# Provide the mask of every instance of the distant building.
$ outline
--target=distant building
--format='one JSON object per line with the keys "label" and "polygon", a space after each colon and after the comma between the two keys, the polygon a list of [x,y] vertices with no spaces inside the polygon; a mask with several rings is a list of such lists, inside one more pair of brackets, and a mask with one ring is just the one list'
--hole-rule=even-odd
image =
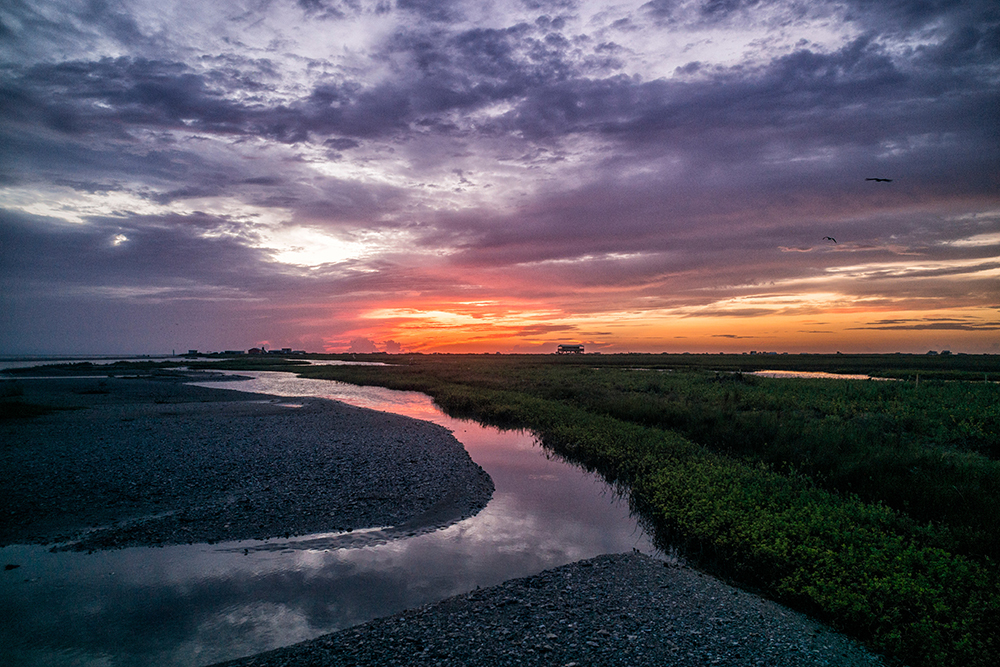
{"label": "distant building", "polygon": [[264,348],[260,347],[260,348],[256,347],[254,348],[250,348],[247,353],[251,355],[255,355],[266,354],[266,352]]}
{"label": "distant building", "polygon": [[194,349],[189,349],[187,353],[189,355],[196,355],[198,354],[198,350]]}
{"label": "distant building", "polygon": [[242,350],[227,350],[223,352],[223,354],[228,355],[242,355],[246,353]]}
{"label": "distant building", "polygon": [[584,345],[559,345],[557,348],[557,354],[584,354]]}

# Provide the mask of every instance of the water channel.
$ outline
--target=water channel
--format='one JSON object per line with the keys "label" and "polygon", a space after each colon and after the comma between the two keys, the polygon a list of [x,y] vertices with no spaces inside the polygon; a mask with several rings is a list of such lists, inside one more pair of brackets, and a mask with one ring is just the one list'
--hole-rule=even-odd
{"label": "water channel", "polygon": [[317,396],[434,422],[452,430],[470,454],[492,477],[497,488],[487,507],[477,515],[441,530],[400,539],[383,538],[379,530],[355,531],[350,542],[337,535],[312,535],[289,539],[126,549],[93,553],[50,553],[46,547],[18,545],[0,548],[0,563],[19,565],[0,575],[0,655],[5,665],[70,665],[112,667],[139,665],[199,666],[279,647],[444,598],[592,556],[634,550],[656,554],[649,538],[631,516],[627,504],[602,480],[546,452],[530,433],[501,430],[446,416],[423,394],[297,378],[290,373],[240,372],[250,380],[199,384],[287,397]]}

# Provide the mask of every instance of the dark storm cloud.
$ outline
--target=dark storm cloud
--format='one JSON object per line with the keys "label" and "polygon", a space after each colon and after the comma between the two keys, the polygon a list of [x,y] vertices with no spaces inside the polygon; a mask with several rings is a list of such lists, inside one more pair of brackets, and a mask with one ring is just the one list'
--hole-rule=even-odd
{"label": "dark storm cloud", "polygon": [[[522,23],[505,29],[471,29],[454,33],[402,31],[386,43],[385,55],[402,55],[413,69],[397,79],[374,88],[363,88],[352,82],[320,84],[304,102],[294,108],[310,131],[359,137],[382,136],[414,127],[449,127],[436,119],[456,112],[465,114],[495,102],[518,100],[533,94],[531,90],[575,75],[576,66],[568,54],[569,42],[561,35],[542,32],[530,25]],[[474,129],[490,132],[502,132],[511,129],[483,123]]]}
{"label": "dark storm cloud", "polygon": [[[992,86],[979,86],[975,73],[954,77],[948,64],[989,47],[986,29],[945,49],[949,57],[934,56],[919,75],[901,71],[882,47],[866,36],[829,55],[802,50],[781,58],[755,73],[722,70],[702,81],[643,81],[624,76],[591,78],[579,74],[564,37],[542,36],[534,27],[523,24],[502,30],[470,29],[442,39],[404,31],[392,39],[386,52],[407,54],[420,76],[406,76],[373,87],[350,81],[318,84],[306,98],[289,104],[248,103],[231,99],[230,92],[246,88],[246,81],[224,71],[194,72],[181,63],[124,58],[40,65],[23,70],[4,85],[0,105],[10,124],[39,125],[75,137],[106,134],[123,139],[128,128],[179,129],[222,135],[264,136],[291,143],[329,135],[328,145],[337,150],[356,148],[362,138],[406,137],[413,128],[449,133],[458,129],[442,118],[503,101],[515,103],[512,112],[471,129],[493,135],[514,134],[545,143],[587,133],[620,143],[620,149],[606,158],[611,169],[627,159],[649,159],[651,151],[683,151],[690,178],[699,176],[699,164],[715,170],[723,159],[732,167],[758,161],[776,151],[786,154],[831,147],[846,151],[930,132],[955,134],[973,156],[960,174],[946,164],[956,184],[975,191],[992,185],[983,166],[996,161],[997,151],[984,143],[1000,124],[1000,99]],[[219,192],[199,176],[197,185],[158,195],[159,201]],[[948,152],[929,145],[907,155],[920,165],[939,164]],[[800,186],[779,166],[768,168],[776,185]],[[919,167],[914,175],[941,181],[938,172]],[[915,97],[925,101],[917,106],[901,102]],[[39,145],[23,153],[45,154]],[[746,177],[734,172],[734,183]]]}
{"label": "dark storm cloud", "polygon": [[[988,219],[957,220],[943,226],[934,214],[858,216],[857,204],[874,195],[858,174],[834,177],[834,183],[812,183],[810,177],[782,184],[783,171],[757,166],[752,177],[733,170],[731,183],[700,183],[685,176],[670,179],[656,174],[646,181],[616,179],[611,173],[603,183],[538,197],[507,217],[480,212],[436,219],[436,226],[453,234],[464,233],[461,251],[452,261],[484,266],[572,259],[587,255],[598,255],[592,263],[578,265],[581,274],[598,268],[601,254],[637,253],[669,257],[669,271],[713,266],[715,274],[724,274],[732,267],[752,263],[756,274],[771,273],[774,279],[786,278],[808,266],[821,267],[835,262],[887,261],[898,259],[897,252],[913,252],[940,258],[988,258],[995,255],[995,246],[951,247],[946,241],[974,236],[996,229],[996,222]],[[835,248],[824,238],[835,224],[840,242]],[[804,251],[794,261],[787,256],[790,245]],[[919,191],[906,190],[908,203],[921,200]],[[613,264],[642,261],[651,267],[659,260],[614,260]],[[795,188],[815,191],[802,196]],[[772,264],[762,265],[764,252]],[[720,262],[720,258],[729,255],[732,259]]]}
{"label": "dark storm cloud", "polygon": [[[931,67],[918,74],[902,72],[880,46],[864,37],[828,55],[803,50],[780,58],[755,74],[724,71],[706,80],[637,82],[625,76],[602,79],[574,79],[535,87],[516,109],[513,126],[534,138],[562,137],[570,133],[591,132],[629,144],[685,151],[687,158],[718,164],[718,160],[758,161],[766,152],[778,150],[786,154],[832,145],[849,149],[925,133],[959,132],[969,151],[982,140],[993,135],[1000,119],[1000,99],[992,86],[974,88],[975,76],[955,78]],[[996,150],[988,148],[986,159],[996,159]],[[904,103],[911,99],[922,99],[919,105]]]}
{"label": "dark storm cloud", "polygon": [[429,21],[444,23],[454,22],[463,18],[464,13],[462,7],[465,3],[460,0],[396,0],[395,5],[398,9],[412,12]]}
{"label": "dark storm cloud", "polygon": [[253,185],[272,186],[272,187],[281,185],[285,182],[282,178],[274,176],[262,176],[260,177],[255,177],[243,179],[241,183]]}
{"label": "dark storm cloud", "polygon": [[12,19],[7,31],[0,35],[0,54],[6,53],[8,63],[37,60],[48,61],[58,60],[60,54],[76,51],[85,51],[107,41],[114,43],[118,50],[137,51],[150,58],[161,52],[169,51],[171,47],[160,34],[144,32],[135,15],[129,12],[131,4],[98,0],[55,2],[28,2],[24,0],[4,0],[4,10]]}
{"label": "dark storm cloud", "polygon": [[[684,151],[690,164],[717,164],[720,159],[754,162],[776,150],[787,154],[832,146],[848,152],[922,134],[955,133],[977,159],[951,182],[978,189],[991,186],[982,167],[996,160],[996,151],[981,142],[992,137],[1000,123],[1000,103],[995,88],[972,72],[956,75],[954,54],[961,52],[967,60],[987,47],[970,47],[971,40],[947,51],[953,58],[929,58],[920,72],[902,71],[881,45],[866,36],[829,55],[801,49],[748,76],[744,70],[720,70],[707,79],[686,82],[642,81],[629,77],[588,78],[567,55],[564,41],[539,38],[528,25],[505,29],[464,31],[450,40],[422,40],[419,35],[399,35],[391,49],[409,54],[421,75],[412,83],[365,90],[348,86],[319,86],[298,112],[310,131],[370,137],[401,132],[416,124],[430,128],[437,127],[434,117],[458,111],[465,113],[493,102],[514,101],[513,111],[494,121],[479,123],[477,131],[504,134],[514,133],[544,144],[575,135],[594,134],[623,144],[621,148],[635,151],[645,147]],[[906,156],[923,165],[939,164],[953,148],[938,151],[932,144]],[[940,182],[940,172],[925,168],[923,176]],[[974,44],[989,43],[982,35]],[[905,103],[920,98],[921,105]],[[952,174],[956,165],[944,165]],[[866,167],[875,167],[869,156]]]}
{"label": "dark storm cloud", "polygon": [[[40,64],[11,72],[0,98],[10,121],[37,124],[68,134],[103,132],[117,134],[130,127],[177,129],[214,133],[264,136],[291,143],[308,140],[310,133],[351,137],[379,137],[399,133],[432,116],[453,112],[466,112],[493,102],[521,98],[532,88],[572,78],[580,65],[567,56],[572,44],[563,35],[522,24],[505,29],[474,29],[448,34],[403,31],[389,41],[384,54],[404,53],[421,76],[414,78],[408,73],[398,79],[372,87],[351,80],[318,84],[307,98],[287,105],[235,101],[230,94],[266,87],[245,73],[248,65],[267,68],[267,63],[234,63],[235,67],[196,72],[184,63],[128,57]],[[604,57],[599,66],[606,67],[610,61]]]}
{"label": "dark storm cloud", "polygon": [[104,0],[90,0],[84,3],[78,16],[88,24],[102,27],[102,32],[112,37],[121,44],[128,46],[133,46],[141,44],[147,39],[132,16],[119,10],[120,6],[116,7]]}
{"label": "dark storm cloud", "polygon": [[52,130],[71,135],[102,133],[118,135],[128,127],[185,129],[218,133],[242,133],[247,131],[251,118],[250,108],[226,99],[226,93],[234,87],[220,73],[210,81],[205,75],[195,74],[185,64],[121,57],[116,59],[107,58],[94,62],[79,61],[38,65],[26,69],[0,92],[9,120],[21,123],[40,124]]}
{"label": "dark storm cloud", "polygon": [[[288,143],[306,142],[312,137],[333,137],[338,151],[363,138],[403,138],[416,127],[447,132],[444,116],[467,113],[502,100],[515,104],[510,114],[465,130],[520,134],[542,144],[577,134],[597,134],[630,150],[651,145],[688,152],[688,159],[754,161],[770,150],[794,151],[833,145],[845,148],[904,138],[932,130],[959,132],[961,141],[976,142],[993,135],[1000,124],[1000,100],[994,88],[978,86],[975,72],[956,76],[954,70],[994,57],[996,28],[963,27],[960,37],[927,52],[921,72],[904,72],[870,35],[828,54],[802,50],[780,58],[756,73],[723,70],[703,79],[685,82],[658,80],[645,82],[626,76],[590,78],[563,35],[524,24],[501,30],[473,29],[450,34],[400,33],[390,41],[386,53],[405,53],[417,72],[374,86],[348,81],[320,83],[301,101],[281,104],[233,99],[233,91],[248,89],[245,78],[223,70],[195,72],[183,63],[122,58],[37,65],[15,73],[0,92],[0,108],[10,123],[39,125],[70,136],[101,134],[121,137],[130,128],[183,130],[221,135],[262,136]],[[925,100],[919,105],[903,104],[908,98]],[[981,157],[995,160],[995,150]]]}
{"label": "dark storm cloud", "polygon": [[359,147],[361,144],[355,140],[347,138],[333,138],[325,141],[324,145],[336,150],[341,151]]}
{"label": "dark storm cloud", "polygon": [[1000,16],[1000,11],[995,4],[989,0],[890,0],[886,3],[875,0],[849,0],[848,4],[863,20],[867,20],[872,25],[890,33],[896,30],[911,30],[941,23],[951,24],[981,20],[996,22]]}
{"label": "dark storm cloud", "polygon": [[[752,19],[788,24],[796,20],[810,15],[829,16],[840,9],[835,5],[824,3],[812,3],[793,0],[706,0],[690,3],[679,0],[652,0],[641,7],[642,13],[655,21],[675,26],[716,24],[728,21],[746,21]],[[968,21],[972,17],[995,21],[998,14],[995,3],[985,0],[847,0],[845,18],[859,23],[873,30],[890,34],[903,31],[912,31],[945,21]]]}
{"label": "dark storm cloud", "polygon": [[191,151],[181,151],[171,142],[160,143],[153,141],[140,147],[130,143],[114,142],[94,142],[91,137],[67,137],[29,131],[22,127],[0,127],[0,135],[4,148],[0,153],[0,169],[16,176],[21,184],[52,181],[67,184],[81,184],[83,191],[89,191],[91,183],[100,182],[105,190],[114,189],[114,183],[139,176],[154,180],[163,179],[172,180],[180,175],[195,181],[204,176],[205,159]]}
{"label": "dark storm cloud", "polygon": [[[267,282],[281,278],[276,270],[268,266],[266,253],[247,247],[248,239],[232,235],[240,229],[229,220],[203,214],[147,219],[97,220],[85,225],[42,220],[28,216],[0,212],[0,275],[4,281],[18,281],[31,288],[29,292],[35,294],[96,291],[100,288],[121,287],[126,294],[129,288],[164,288],[163,297],[198,297],[223,289],[237,293],[248,287],[253,292]],[[114,242],[119,235],[124,237],[117,246]],[[206,236],[206,232],[226,233]]]}
{"label": "dark storm cloud", "polygon": [[424,72],[423,77],[368,87],[352,81],[318,84],[309,96],[290,105],[232,100],[232,92],[250,89],[245,74],[224,70],[194,71],[183,63],[124,57],[37,65],[12,72],[0,92],[0,109],[10,123],[37,125],[68,135],[105,134],[122,137],[127,128],[161,128],[229,135],[263,136],[290,143],[306,141],[311,133],[346,137],[380,137],[403,131],[428,115],[473,109],[481,105],[523,94],[527,86],[552,76],[552,62],[532,66],[529,73],[524,62],[514,60],[516,45],[512,44],[520,29],[508,31],[473,31],[457,36],[447,50],[434,49],[428,42],[401,36],[391,46],[390,51],[404,51],[412,56],[415,67]]}
{"label": "dark storm cloud", "polygon": [[720,21],[739,11],[757,8],[762,5],[773,4],[762,0],[704,0],[691,6],[678,0],[652,0],[641,7],[648,15],[658,20],[672,23],[676,23],[682,20]]}
{"label": "dark storm cloud", "polygon": [[345,9],[352,9],[349,5],[354,3],[343,3],[327,0],[296,0],[296,4],[301,8],[310,19],[338,19],[346,17]]}

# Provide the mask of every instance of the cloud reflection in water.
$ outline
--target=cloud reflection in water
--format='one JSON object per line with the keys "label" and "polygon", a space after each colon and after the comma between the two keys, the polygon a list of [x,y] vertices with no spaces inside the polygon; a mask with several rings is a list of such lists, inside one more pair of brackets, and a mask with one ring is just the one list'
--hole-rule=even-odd
{"label": "cloud reflection in water", "polygon": [[406,536],[388,529],[274,540],[127,549],[90,554],[49,552],[40,546],[13,546],[0,549],[2,561],[22,565],[0,576],[0,643],[14,664],[203,665],[290,644],[457,594],[599,554],[632,550],[653,553],[651,542],[630,516],[627,504],[597,477],[555,458],[549,459],[530,433],[500,430],[446,417],[426,395],[291,377],[288,373],[255,372],[251,381],[217,383],[220,387],[287,396],[326,396],[357,405],[432,421],[449,428],[493,478],[497,492],[480,514],[440,530]]}

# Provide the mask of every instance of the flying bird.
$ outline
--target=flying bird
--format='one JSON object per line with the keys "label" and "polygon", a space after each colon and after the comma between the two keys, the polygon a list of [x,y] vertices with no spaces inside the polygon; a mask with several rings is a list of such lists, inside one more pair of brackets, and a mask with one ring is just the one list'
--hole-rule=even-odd
{"label": "flying bird", "polygon": [[835,243],[836,245],[837,241],[834,238],[829,236],[825,236],[824,238],[823,236],[823,240],[829,240]]}
{"label": "flying bird", "polygon": [[883,182],[892,182],[892,179],[884,178],[867,178],[864,180],[868,181]]}

